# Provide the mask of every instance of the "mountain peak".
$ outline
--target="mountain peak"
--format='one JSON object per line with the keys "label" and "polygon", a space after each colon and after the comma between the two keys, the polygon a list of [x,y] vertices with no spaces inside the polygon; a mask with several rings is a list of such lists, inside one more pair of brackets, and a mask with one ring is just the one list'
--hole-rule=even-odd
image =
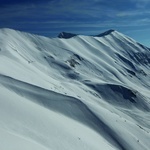
{"label": "mountain peak", "polygon": [[111,30],[108,30],[104,32],[97,35],[97,37],[100,37],[108,35],[115,31],[114,29],[109,29]]}
{"label": "mountain peak", "polygon": [[62,32],[57,36],[60,38],[68,39],[73,37],[77,35],[77,34],[70,33],[66,32]]}
{"label": "mountain peak", "polygon": [[[60,33],[59,33],[58,37],[61,38],[68,39],[78,35],[79,34],[70,33],[66,32],[62,32]],[[97,35],[96,36],[96,37],[100,37],[108,35],[115,31],[114,29],[109,29],[111,30],[108,30],[104,32]]]}

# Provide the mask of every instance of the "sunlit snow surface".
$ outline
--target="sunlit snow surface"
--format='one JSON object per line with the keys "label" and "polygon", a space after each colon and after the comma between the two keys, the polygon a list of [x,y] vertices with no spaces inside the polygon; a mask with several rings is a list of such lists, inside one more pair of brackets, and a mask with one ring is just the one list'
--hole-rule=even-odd
{"label": "sunlit snow surface", "polygon": [[150,150],[150,49],[144,46],[116,31],[107,32],[98,36],[87,36],[75,35],[71,37],[63,38],[63,33],[60,38],[48,38],[8,29],[1,29],[0,32],[0,150],[92,150]]}

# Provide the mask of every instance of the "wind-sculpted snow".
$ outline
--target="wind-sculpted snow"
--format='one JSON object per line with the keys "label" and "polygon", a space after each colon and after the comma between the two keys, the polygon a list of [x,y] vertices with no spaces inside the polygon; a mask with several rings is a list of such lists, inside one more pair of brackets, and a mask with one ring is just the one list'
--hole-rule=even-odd
{"label": "wind-sculpted snow", "polygon": [[149,150],[150,144],[150,91],[150,49],[128,37],[114,30],[109,30],[97,36],[84,36],[62,32],[58,38],[48,38],[8,29],[1,29],[0,32],[0,142],[0,149],[9,150],[15,149],[30,150],[36,149],[39,150],[75,150],[79,149],[84,150],[97,150],[101,149],[106,150]]}

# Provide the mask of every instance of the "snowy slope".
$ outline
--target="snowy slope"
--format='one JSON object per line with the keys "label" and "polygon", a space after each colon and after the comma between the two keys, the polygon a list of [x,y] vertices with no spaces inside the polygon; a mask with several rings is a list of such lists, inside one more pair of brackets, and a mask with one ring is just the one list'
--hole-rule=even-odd
{"label": "snowy slope", "polygon": [[87,36],[63,33],[60,34],[59,38],[48,38],[8,29],[0,29],[0,149],[5,150],[14,150],[18,149],[25,150],[94,150],[149,150],[150,144],[150,65],[150,49],[122,34],[114,30],[110,30],[96,36]]}

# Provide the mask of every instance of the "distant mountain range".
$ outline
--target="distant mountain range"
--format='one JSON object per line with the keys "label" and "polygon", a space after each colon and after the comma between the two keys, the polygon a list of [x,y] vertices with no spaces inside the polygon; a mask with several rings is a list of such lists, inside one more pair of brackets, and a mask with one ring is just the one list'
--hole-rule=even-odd
{"label": "distant mountain range", "polygon": [[150,144],[150,48],[143,45],[115,30],[109,30],[95,36],[86,36],[63,32],[59,34],[57,38],[49,38],[9,29],[0,29],[0,149],[3,150],[92,150],[149,150]]}

